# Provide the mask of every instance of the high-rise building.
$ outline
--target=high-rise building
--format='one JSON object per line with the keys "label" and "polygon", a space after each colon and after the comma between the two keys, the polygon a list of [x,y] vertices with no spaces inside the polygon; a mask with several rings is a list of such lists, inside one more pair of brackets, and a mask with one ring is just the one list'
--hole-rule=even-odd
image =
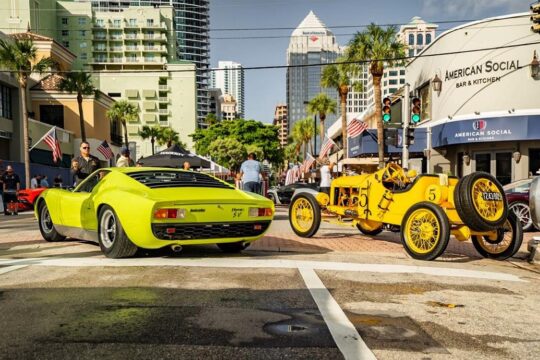
{"label": "high-rise building", "polygon": [[209,111],[210,98],[208,93],[209,77],[208,73],[210,56],[209,29],[210,24],[209,7],[209,0],[78,0],[81,1],[91,1],[95,11],[119,11],[124,8],[131,6],[151,6],[155,7],[168,6],[173,6],[175,13],[174,19],[177,45],[177,59],[188,61],[195,63],[197,71],[196,75],[197,91],[197,118],[200,125],[204,124],[205,117]]}
{"label": "high-rise building", "polygon": [[[336,89],[327,89],[320,86],[322,66],[309,66],[309,65],[335,62],[341,52],[334,35],[311,10],[297,28],[292,32],[287,53],[287,65],[291,67],[287,68],[287,86],[288,130],[289,132],[297,121],[307,116],[306,103],[322,91],[338,101],[338,95]],[[327,129],[336,121],[336,115],[328,114],[325,124]],[[320,147],[320,139],[316,143]]]}
{"label": "high-rise building", "polygon": [[237,111],[237,104],[236,100],[232,95],[228,94],[225,94],[220,98],[221,102],[221,116],[223,120],[233,120],[238,118]]}
{"label": "high-rise building", "polygon": [[275,112],[273,121],[273,125],[278,127],[278,139],[279,143],[282,148],[287,146],[288,140],[288,119],[287,104],[278,104],[275,108]]}
{"label": "high-rise building", "polygon": [[244,94],[244,72],[241,64],[231,61],[218,61],[218,68],[224,70],[217,70],[212,72],[211,77],[211,88],[220,88],[223,94],[231,94],[237,101],[238,118],[244,118],[245,113],[244,108],[245,99]]}

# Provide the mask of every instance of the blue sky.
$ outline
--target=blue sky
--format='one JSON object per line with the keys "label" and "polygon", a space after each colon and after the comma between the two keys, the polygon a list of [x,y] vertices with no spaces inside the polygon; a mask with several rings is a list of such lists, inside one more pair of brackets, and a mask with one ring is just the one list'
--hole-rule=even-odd
{"label": "blue sky", "polygon": [[[408,23],[413,16],[420,16],[428,22],[471,19],[480,19],[493,16],[528,11],[531,0],[378,0],[374,1],[360,0],[211,0],[210,20],[211,24],[211,67],[217,67],[218,60],[229,60],[238,62],[245,66],[285,65],[287,47],[292,30],[240,31],[222,31],[217,29],[231,28],[296,27],[311,10],[336,34],[339,45],[345,45],[357,29],[349,28],[331,28],[340,25],[360,25],[374,22],[379,24],[398,23]],[[270,70],[250,70],[245,72],[245,81],[246,117],[264,122],[272,122],[275,104],[286,101],[286,72],[283,68]],[[219,39],[227,37],[245,37],[276,36],[280,38],[246,39]],[[442,24],[439,28],[443,30],[455,25]]]}

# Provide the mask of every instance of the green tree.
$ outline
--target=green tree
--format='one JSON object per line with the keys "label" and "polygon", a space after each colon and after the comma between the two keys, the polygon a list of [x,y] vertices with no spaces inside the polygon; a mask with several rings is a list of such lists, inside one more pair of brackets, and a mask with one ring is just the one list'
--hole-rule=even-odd
{"label": "green tree", "polygon": [[172,144],[176,144],[180,147],[184,149],[187,149],[187,145],[183,142],[181,141],[179,137],[179,133],[172,129],[173,128],[161,128],[161,130],[157,138],[158,144],[161,145],[165,145],[168,147],[172,146]]}
{"label": "green tree", "polygon": [[311,141],[313,137],[315,131],[314,126],[312,119],[308,117],[300,120],[295,123],[292,129],[292,135],[294,142],[298,145],[303,147],[303,159],[306,159],[306,155],[308,147],[309,146],[312,155],[313,153],[313,144]]}
{"label": "green tree", "polygon": [[307,106],[307,110],[308,114],[313,115],[319,115],[320,127],[319,131],[320,133],[321,145],[324,140],[325,126],[325,122],[327,114],[336,114],[337,104],[335,100],[331,98],[325,93],[320,93],[310,100]]}
{"label": "green tree", "polygon": [[217,123],[218,122],[218,118],[217,118],[216,114],[212,113],[208,113],[205,119],[205,123],[208,125],[213,125]]}
{"label": "green tree", "polygon": [[395,61],[391,59],[401,59],[405,57],[405,48],[407,47],[396,39],[396,27],[389,27],[384,29],[372,23],[362,32],[357,33],[350,42],[346,55],[349,61],[369,60],[369,71],[373,78],[375,109],[377,121],[379,167],[384,166],[384,141],[382,115],[381,82],[384,72],[385,66],[392,67],[396,65],[400,65],[401,60]]}
{"label": "green tree", "polygon": [[140,131],[139,129],[139,135],[143,140],[150,139],[152,147],[152,155],[154,155],[155,151],[155,142],[158,137],[159,137],[162,128],[158,126],[157,125],[153,126],[144,125]]}
{"label": "green tree", "polygon": [[81,137],[82,141],[86,141],[86,136],[84,116],[83,107],[83,96],[91,95],[96,94],[97,89],[94,86],[90,74],[83,72],[68,72],[58,85],[58,90],[77,94],[77,99],[79,114]]}
{"label": "green tree", "polygon": [[208,150],[208,155],[210,155],[213,161],[232,170],[239,170],[241,163],[245,160],[246,154],[246,150],[243,144],[233,137],[227,137],[225,138],[219,138],[213,141]]}
{"label": "green tree", "polygon": [[341,126],[342,128],[342,146],[345,159],[348,155],[347,148],[347,120],[346,111],[347,97],[350,89],[357,91],[362,91],[362,82],[353,79],[360,73],[360,68],[357,64],[347,63],[345,58],[340,58],[336,61],[339,63],[325,66],[321,78],[321,83],[322,87],[336,89],[339,95],[340,99]]}
{"label": "green tree", "polygon": [[28,78],[35,73],[42,73],[55,64],[51,58],[42,58],[38,60],[36,48],[31,40],[21,39],[23,40],[15,39],[12,43],[8,40],[0,39],[0,66],[5,70],[13,72],[17,80],[19,87],[19,96],[21,100],[22,110],[23,137],[25,173],[25,185],[27,189],[30,188],[30,168],[28,114],[28,103],[27,94]]}
{"label": "green tree", "polygon": [[284,159],[290,162],[296,163],[299,160],[297,147],[295,143],[292,143],[287,145],[284,149]]}
{"label": "green tree", "polygon": [[137,106],[131,103],[126,100],[121,100],[114,103],[112,107],[107,112],[107,117],[113,122],[120,121],[122,125],[124,133],[124,138],[125,146],[127,147],[129,143],[128,140],[127,125],[127,121],[136,121],[138,117],[139,110]]}

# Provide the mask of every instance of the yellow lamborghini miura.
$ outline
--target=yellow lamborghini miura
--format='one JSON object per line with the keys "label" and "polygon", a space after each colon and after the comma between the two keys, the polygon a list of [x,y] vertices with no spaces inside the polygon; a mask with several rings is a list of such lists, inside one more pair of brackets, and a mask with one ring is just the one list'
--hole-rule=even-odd
{"label": "yellow lamborghini miura", "polygon": [[45,190],[35,203],[35,212],[43,238],[48,241],[59,241],[67,237],[98,242],[104,254],[112,259],[133,256],[138,248],[155,249],[170,246],[176,249],[189,244],[217,244],[224,252],[238,252],[244,249],[252,242],[260,238],[269,227],[274,213],[274,206],[271,201],[259,195],[238,190],[229,184],[204,173],[171,169],[147,168],[110,168],[98,170],[72,190],[54,189]]}

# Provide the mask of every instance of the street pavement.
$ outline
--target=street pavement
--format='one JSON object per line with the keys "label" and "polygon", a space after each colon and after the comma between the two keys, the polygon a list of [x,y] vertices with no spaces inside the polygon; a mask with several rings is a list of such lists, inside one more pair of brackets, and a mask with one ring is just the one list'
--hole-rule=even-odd
{"label": "street pavement", "polygon": [[75,240],[50,243],[43,241],[31,214],[0,218],[0,359],[155,359],[207,358],[212,359],[330,359],[351,358],[412,359],[537,359],[540,352],[540,291],[540,267],[526,262],[525,244],[515,258],[505,261],[481,259],[469,242],[461,243],[452,238],[445,255],[432,262],[415,261],[407,256],[399,241],[399,234],[384,232],[374,239],[362,235],[354,228],[324,223],[315,238],[305,239],[295,236],[288,223],[286,208],[279,208],[268,234],[241,254],[223,254],[214,246],[185,247],[178,255],[168,250],[142,252],[132,259],[106,259],[95,244]]}

